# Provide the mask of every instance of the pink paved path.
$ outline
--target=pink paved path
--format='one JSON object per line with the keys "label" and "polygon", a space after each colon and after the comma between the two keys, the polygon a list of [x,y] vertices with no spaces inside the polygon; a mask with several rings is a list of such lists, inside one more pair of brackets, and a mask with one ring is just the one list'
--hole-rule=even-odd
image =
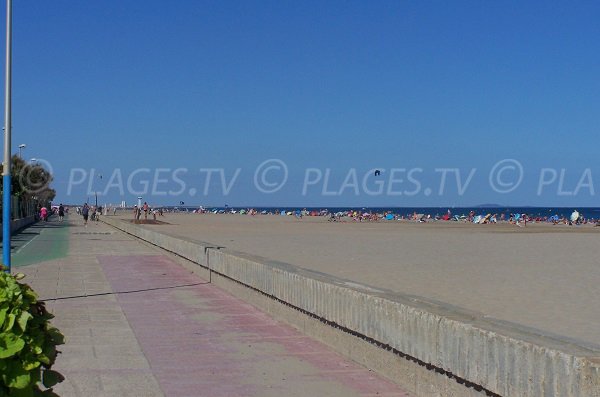
{"label": "pink paved path", "polygon": [[207,283],[164,256],[156,255],[141,255],[113,256],[101,255],[99,261],[112,290],[118,293],[118,301],[138,341],[163,392],[168,396],[263,396],[409,396],[395,385],[333,352],[324,345],[307,338],[291,327],[276,321],[253,307],[231,296],[214,286]]}

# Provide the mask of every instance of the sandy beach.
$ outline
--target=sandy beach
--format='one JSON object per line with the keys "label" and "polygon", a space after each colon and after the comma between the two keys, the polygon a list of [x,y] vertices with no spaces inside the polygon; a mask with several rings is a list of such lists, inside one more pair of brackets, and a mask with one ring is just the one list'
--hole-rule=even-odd
{"label": "sandy beach", "polygon": [[[490,317],[517,323],[540,330],[545,334],[559,335],[600,347],[600,263],[596,254],[600,229],[589,225],[579,226],[529,224],[523,229],[510,224],[478,225],[453,222],[418,223],[391,221],[367,223],[345,222],[329,222],[323,217],[305,217],[301,219],[271,215],[167,214],[159,219],[169,224],[143,226],[168,234],[206,242],[332,275],[358,283],[439,301],[480,312]],[[133,215],[123,213],[116,216],[129,220]]]}

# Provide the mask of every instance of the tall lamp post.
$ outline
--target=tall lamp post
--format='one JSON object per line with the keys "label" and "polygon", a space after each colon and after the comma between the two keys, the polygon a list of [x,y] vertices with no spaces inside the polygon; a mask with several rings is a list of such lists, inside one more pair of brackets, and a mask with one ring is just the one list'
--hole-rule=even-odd
{"label": "tall lamp post", "polygon": [[19,157],[22,158],[22,150],[28,145],[24,144],[21,144],[17,147],[19,147]]}
{"label": "tall lamp post", "polygon": [[11,75],[12,41],[11,37],[12,23],[12,0],[6,0],[6,55],[5,78],[5,107],[4,146],[3,181],[3,263],[8,273],[11,273],[11,243],[11,178]]}
{"label": "tall lamp post", "polygon": [[[94,192],[95,196],[95,207],[97,210],[98,206],[97,191],[96,188]],[[98,176],[101,181],[102,178],[102,174],[99,174]]]}

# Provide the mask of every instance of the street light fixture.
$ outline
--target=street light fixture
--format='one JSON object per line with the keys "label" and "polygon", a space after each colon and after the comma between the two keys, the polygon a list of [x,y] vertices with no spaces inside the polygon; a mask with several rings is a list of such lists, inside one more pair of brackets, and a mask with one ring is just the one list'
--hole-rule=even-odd
{"label": "street light fixture", "polygon": [[19,157],[22,158],[22,149],[26,148],[26,144],[21,144],[17,147],[19,147]]}

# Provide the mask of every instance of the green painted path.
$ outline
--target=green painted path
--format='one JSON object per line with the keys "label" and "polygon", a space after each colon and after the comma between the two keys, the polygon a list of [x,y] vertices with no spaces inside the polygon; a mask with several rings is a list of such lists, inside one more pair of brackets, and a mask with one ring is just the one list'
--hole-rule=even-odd
{"label": "green painted path", "polygon": [[59,222],[57,217],[53,217],[53,219],[47,222],[39,222],[24,229],[11,237],[12,267],[18,267],[25,266],[66,257],[69,245],[69,227],[70,225],[66,217],[64,222]]}

